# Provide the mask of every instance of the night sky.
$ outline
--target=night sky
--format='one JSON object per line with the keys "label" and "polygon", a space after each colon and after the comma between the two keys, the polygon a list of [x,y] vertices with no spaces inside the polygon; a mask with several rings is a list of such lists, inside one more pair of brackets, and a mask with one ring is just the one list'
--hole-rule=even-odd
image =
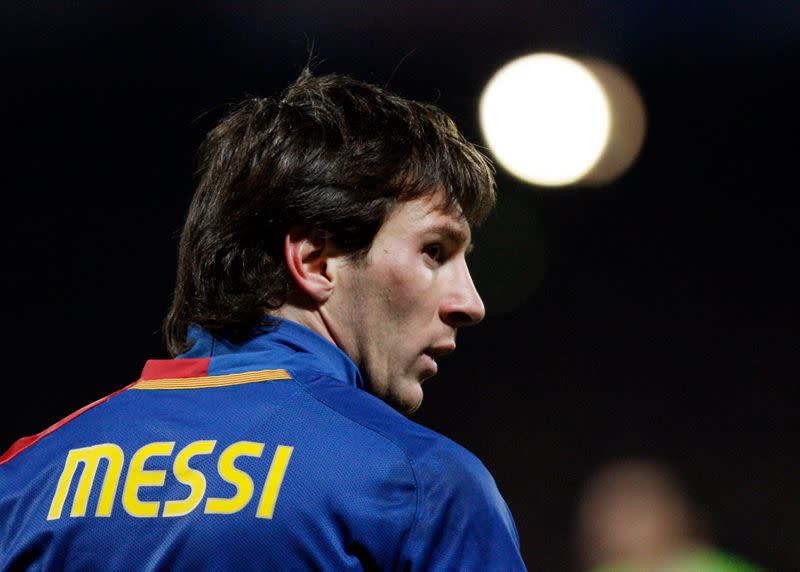
{"label": "night sky", "polygon": [[275,96],[299,74],[313,46],[317,73],[342,73],[385,86],[409,98],[434,102],[451,114],[468,138],[482,145],[476,108],[482,87],[496,69],[512,58],[537,50],[606,58],[627,72],[640,89],[648,114],[647,136],[639,158],[623,176],[606,186],[551,190],[524,185],[498,168],[499,209],[475,235],[474,276],[490,313],[481,326],[460,333],[458,353],[445,359],[438,377],[426,383],[426,401],[416,419],[467,446],[490,468],[516,519],[528,568],[549,571],[577,569],[573,534],[575,506],[582,483],[605,462],[632,455],[652,456],[673,465],[708,518],[715,542],[772,570],[800,570],[800,494],[797,409],[798,311],[796,205],[800,120],[800,4],[792,1],[691,3],[685,2],[412,2],[321,1],[212,3],[72,2],[3,3],[0,13],[5,149],[3,153],[6,365],[0,450],[136,379],[146,358],[167,357],[158,329],[171,300],[178,234],[193,190],[196,147],[230,104],[247,95]]}

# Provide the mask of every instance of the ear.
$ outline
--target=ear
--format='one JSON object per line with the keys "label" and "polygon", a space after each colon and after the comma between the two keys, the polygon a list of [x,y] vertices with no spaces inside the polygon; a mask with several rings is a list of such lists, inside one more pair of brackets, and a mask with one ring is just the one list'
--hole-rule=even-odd
{"label": "ear", "polygon": [[284,245],[284,255],[287,266],[297,286],[315,302],[320,305],[325,303],[333,292],[334,286],[333,274],[330,270],[329,263],[331,258],[339,254],[331,239],[324,231],[316,230],[309,231],[306,227],[292,227],[285,236]]}

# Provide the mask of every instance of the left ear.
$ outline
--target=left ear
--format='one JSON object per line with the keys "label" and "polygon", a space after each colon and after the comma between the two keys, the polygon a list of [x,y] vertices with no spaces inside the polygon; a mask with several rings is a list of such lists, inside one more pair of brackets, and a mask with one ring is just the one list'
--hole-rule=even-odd
{"label": "left ear", "polygon": [[319,230],[309,230],[304,227],[293,227],[287,233],[284,240],[284,255],[287,266],[297,286],[317,304],[322,306],[330,297],[334,288],[334,274],[330,267],[331,259],[340,255],[328,234]]}

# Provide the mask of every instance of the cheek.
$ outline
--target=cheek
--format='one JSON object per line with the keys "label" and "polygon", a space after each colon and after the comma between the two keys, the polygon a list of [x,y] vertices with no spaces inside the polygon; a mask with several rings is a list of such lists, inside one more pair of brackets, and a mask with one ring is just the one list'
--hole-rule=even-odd
{"label": "cheek", "polygon": [[430,279],[426,274],[425,269],[421,269],[408,265],[399,270],[392,269],[387,274],[386,279],[385,298],[388,305],[399,315],[409,317],[415,310],[419,311],[424,305],[428,297],[426,289]]}

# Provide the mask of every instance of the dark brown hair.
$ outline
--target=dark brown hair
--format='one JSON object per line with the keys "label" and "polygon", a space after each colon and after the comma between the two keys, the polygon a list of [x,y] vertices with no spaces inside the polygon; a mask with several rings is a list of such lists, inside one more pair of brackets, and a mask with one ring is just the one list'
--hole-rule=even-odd
{"label": "dark brown hair", "polygon": [[279,99],[255,98],[242,101],[208,134],[199,151],[199,183],[187,215],[179,246],[176,286],[172,306],[163,326],[167,347],[174,356],[187,350],[187,327],[193,323],[229,339],[246,339],[264,322],[269,312],[283,305],[293,285],[283,258],[283,239],[289,228],[299,225],[326,232],[338,246],[355,257],[364,256],[393,204],[444,188],[448,200],[444,208],[459,209],[470,224],[480,224],[495,203],[493,170],[487,158],[461,136],[452,120],[434,105],[407,100],[375,86],[339,74],[314,77],[307,68]]}

